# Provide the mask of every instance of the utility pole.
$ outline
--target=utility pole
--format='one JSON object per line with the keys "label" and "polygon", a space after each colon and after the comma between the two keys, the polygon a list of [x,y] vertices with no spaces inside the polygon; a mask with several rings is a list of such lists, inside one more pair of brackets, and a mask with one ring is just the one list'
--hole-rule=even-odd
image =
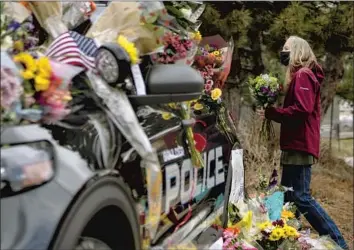
{"label": "utility pole", "polygon": [[332,138],[333,122],[334,104],[334,100],[332,100],[331,108],[330,123],[330,141],[329,143],[330,151],[332,151]]}

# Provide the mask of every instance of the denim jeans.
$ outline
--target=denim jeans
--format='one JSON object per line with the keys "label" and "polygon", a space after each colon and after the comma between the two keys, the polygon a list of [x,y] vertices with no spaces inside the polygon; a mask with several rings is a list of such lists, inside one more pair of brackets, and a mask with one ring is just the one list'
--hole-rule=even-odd
{"label": "denim jeans", "polygon": [[[294,191],[289,191],[285,193],[285,202],[293,202],[297,207],[299,212],[304,215],[307,220],[316,231],[321,235],[329,235],[338,245],[344,249],[349,249],[343,237],[338,228],[334,222],[326,212],[314,198],[310,195],[311,171],[311,165],[298,166],[294,165],[283,165],[281,185],[288,187],[292,187]],[[298,217],[301,214],[297,214]]]}

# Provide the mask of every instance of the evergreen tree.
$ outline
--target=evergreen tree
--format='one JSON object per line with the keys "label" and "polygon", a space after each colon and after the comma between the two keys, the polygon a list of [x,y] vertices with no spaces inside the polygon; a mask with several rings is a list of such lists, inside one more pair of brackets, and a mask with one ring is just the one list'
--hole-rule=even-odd
{"label": "evergreen tree", "polygon": [[353,33],[354,21],[354,2],[334,2],[330,1],[314,2],[246,2],[238,1],[236,2],[207,2],[207,7],[202,17],[203,24],[201,30],[205,36],[219,34],[226,38],[233,37],[236,46],[234,51],[232,68],[229,76],[226,97],[230,101],[229,106],[236,114],[240,104],[240,96],[247,80],[250,75],[257,75],[265,71],[277,73],[279,78],[283,78],[282,69],[279,64],[278,53],[281,49],[287,37],[291,35],[296,35],[308,40],[324,69],[326,77],[321,90],[322,111],[326,112],[336,92],[337,87],[344,75],[345,57],[354,52],[354,37]]}

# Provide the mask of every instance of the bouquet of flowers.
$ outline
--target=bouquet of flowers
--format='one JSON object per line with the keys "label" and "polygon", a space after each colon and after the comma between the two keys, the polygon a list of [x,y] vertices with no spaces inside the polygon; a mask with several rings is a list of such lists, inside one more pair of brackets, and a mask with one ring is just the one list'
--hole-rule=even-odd
{"label": "bouquet of flowers", "polygon": [[[62,65],[51,61],[46,57],[34,58],[30,53],[22,52],[13,57],[13,61],[22,69],[19,71],[20,79],[17,75],[16,68],[1,64],[1,70],[4,74],[1,77],[1,97],[2,123],[11,123],[16,124],[23,121],[32,122],[40,122],[51,123],[59,120],[65,117],[70,111],[67,106],[72,97],[69,89],[71,77],[77,74],[81,69],[77,70],[74,66]],[[6,59],[7,64],[11,60],[6,52],[1,54],[2,59]]]}
{"label": "bouquet of flowers", "polygon": [[[191,31],[196,32],[198,29],[201,23],[198,19],[205,10],[205,4],[200,4],[196,2],[186,1],[173,1],[169,2],[165,2],[164,4],[171,21],[175,30],[178,30],[183,33],[189,32]],[[173,17],[173,19],[170,18]]]}
{"label": "bouquet of flowers", "polygon": [[257,248],[250,244],[245,240],[240,238],[239,236],[240,230],[236,228],[228,228],[224,230],[223,235],[223,250],[258,250]]}
{"label": "bouquet of flowers", "polygon": [[[185,102],[181,103],[171,103],[166,106],[162,107],[169,112],[162,112],[162,117],[164,120],[168,120],[172,118],[174,115],[179,117],[183,117],[181,118],[186,121],[191,120],[191,106],[192,102]],[[188,143],[192,162],[194,167],[204,167],[204,162],[200,153],[197,149],[195,139],[192,128],[191,126],[186,126],[185,131],[186,131],[186,135],[187,143]]]}
{"label": "bouquet of flowers", "polygon": [[0,35],[1,49],[15,54],[20,52],[26,50],[26,51],[31,50],[37,45],[38,39],[34,31],[34,26],[30,17],[26,19],[22,22],[17,21],[16,19],[11,16],[7,15],[5,11],[5,2],[0,2],[1,21],[0,30]]}
{"label": "bouquet of flowers", "polygon": [[193,62],[195,51],[197,44],[200,40],[201,36],[199,32],[192,34],[191,38],[183,37],[175,33],[167,32],[163,37],[163,52],[159,52],[152,55],[151,56],[152,61],[155,62],[165,64],[169,64],[182,63],[186,64],[191,65]]}
{"label": "bouquet of flowers", "polygon": [[258,241],[261,246],[265,249],[274,250],[272,249],[277,250],[281,243],[286,239],[289,241],[296,241],[300,235],[298,231],[293,227],[288,225],[282,220],[278,220],[274,221],[266,221],[260,224],[258,227],[260,231],[260,238]]}
{"label": "bouquet of flowers", "polygon": [[218,87],[222,89],[225,81],[230,71],[231,64],[234,45],[233,40],[227,42],[219,35],[214,36],[204,37],[200,43],[200,47],[196,54],[194,67],[199,70],[206,81],[214,88]]}
{"label": "bouquet of flowers", "polygon": [[228,69],[231,63],[228,56],[232,54],[233,46],[229,47],[227,43],[219,36],[209,37],[203,38],[201,42],[195,57],[195,61],[193,67],[198,70],[205,80],[204,91],[199,101],[194,105],[194,109],[198,115],[203,111],[212,112],[219,112],[222,103],[221,99],[223,82],[226,78],[229,72]]}
{"label": "bouquet of flowers", "polygon": [[[278,79],[270,74],[262,74],[253,79],[251,77],[249,80],[249,86],[252,97],[255,99],[257,106],[263,109],[276,103],[277,100],[282,90],[282,85],[278,83]],[[273,139],[275,136],[274,128],[270,120],[264,120],[262,125],[262,129],[261,133],[265,138],[267,140]]]}

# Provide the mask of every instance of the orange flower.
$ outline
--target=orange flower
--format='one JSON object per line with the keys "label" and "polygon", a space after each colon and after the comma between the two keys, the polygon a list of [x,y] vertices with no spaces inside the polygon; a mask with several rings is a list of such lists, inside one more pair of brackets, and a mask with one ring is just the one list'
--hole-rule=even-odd
{"label": "orange flower", "polygon": [[240,233],[240,229],[236,226],[232,226],[225,229],[230,232],[231,232],[235,235],[238,235]]}

